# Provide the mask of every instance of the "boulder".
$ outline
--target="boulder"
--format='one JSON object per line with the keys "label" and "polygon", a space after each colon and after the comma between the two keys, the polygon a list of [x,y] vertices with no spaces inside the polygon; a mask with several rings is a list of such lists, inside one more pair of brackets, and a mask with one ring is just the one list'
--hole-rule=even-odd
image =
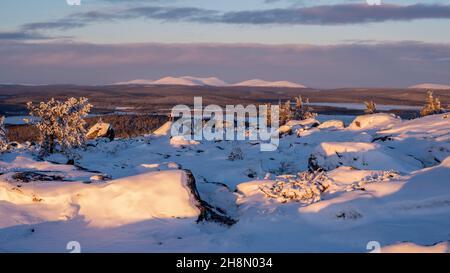
{"label": "boulder", "polygon": [[111,125],[112,124],[101,122],[103,121],[100,121],[97,123],[89,129],[86,135],[86,138],[90,140],[100,138],[107,138],[111,141],[113,141],[115,137],[115,132]]}

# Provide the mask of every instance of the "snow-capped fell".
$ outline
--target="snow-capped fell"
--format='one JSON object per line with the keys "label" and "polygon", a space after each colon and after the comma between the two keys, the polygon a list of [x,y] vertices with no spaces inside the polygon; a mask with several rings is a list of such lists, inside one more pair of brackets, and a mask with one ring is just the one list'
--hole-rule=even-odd
{"label": "snow-capped fell", "polygon": [[189,76],[175,77],[169,76],[156,80],[152,80],[140,79],[123,82],[116,83],[116,85],[173,85],[196,86],[236,86],[259,87],[273,87],[296,88],[306,88],[305,86],[297,83],[286,81],[267,81],[258,79],[254,79],[241,82],[230,85],[224,81],[216,77],[195,77]]}
{"label": "snow-capped fell", "polygon": [[227,84],[223,81],[217,78],[213,77],[205,78],[201,78],[186,76],[182,77],[166,77],[155,81],[151,84],[158,85],[177,85],[198,86],[223,86]]}
{"label": "snow-capped fell", "polygon": [[306,88],[306,86],[300,84],[287,81],[268,81],[257,79],[253,79],[234,84],[234,86],[243,86],[264,87],[279,87],[298,88]]}
{"label": "snow-capped fell", "polygon": [[422,83],[424,84],[420,84],[409,87],[411,89],[423,89],[440,90],[445,90],[450,89],[450,85],[439,84],[427,83]]}
{"label": "snow-capped fell", "polygon": [[187,76],[179,77],[174,77],[168,76],[170,77],[166,77],[156,80],[147,80],[143,79],[133,80],[125,82],[115,83],[118,85],[174,85],[195,86],[225,86],[228,84],[222,80],[215,77],[208,77],[204,78]]}
{"label": "snow-capped fell", "polygon": [[182,77],[182,79],[188,80],[197,85],[216,86],[224,86],[228,85],[226,82],[216,77],[199,78],[195,77],[185,76],[186,77]]}
{"label": "snow-capped fell", "polygon": [[124,82],[120,82],[113,84],[116,85],[150,85],[154,82],[152,80],[140,79],[135,79],[137,80],[133,80]]}

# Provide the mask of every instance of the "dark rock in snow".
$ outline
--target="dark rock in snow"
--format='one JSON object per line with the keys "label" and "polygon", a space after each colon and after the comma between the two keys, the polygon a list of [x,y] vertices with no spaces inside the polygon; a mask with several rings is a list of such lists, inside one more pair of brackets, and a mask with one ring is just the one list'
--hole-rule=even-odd
{"label": "dark rock in snow", "polygon": [[64,177],[62,175],[50,174],[46,174],[42,172],[24,171],[26,172],[18,172],[12,175],[12,179],[26,183],[28,183],[34,181],[65,181]]}
{"label": "dark rock in snow", "polygon": [[192,194],[197,202],[197,206],[200,210],[200,214],[197,220],[197,224],[204,221],[213,222],[217,222],[226,225],[230,226],[236,223],[237,221],[227,216],[223,210],[212,206],[208,203],[206,201],[202,200],[196,186],[196,181],[194,176],[191,171],[187,169],[182,169],[185,171],[187,178],[187,184]]}

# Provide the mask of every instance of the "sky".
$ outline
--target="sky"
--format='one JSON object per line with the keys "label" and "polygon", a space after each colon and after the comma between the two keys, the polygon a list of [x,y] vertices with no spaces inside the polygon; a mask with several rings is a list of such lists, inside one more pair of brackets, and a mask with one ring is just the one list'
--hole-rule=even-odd
{"label": "sky", "polygon": [[166,76],[218,77],[230,83],[256,78],[268,80],[287,80],[318,88],[359,87],[404,87],[425,82],[450,84],[450,1],[381,0],[381,5],[369,5],[373,0],[205,0],[79,0],[81,5],[68,5],[78,0],[2,0],[0,11],[0,83],[53,84],[67,83],[76,84],[105,84],[136,79],[156,79]]}

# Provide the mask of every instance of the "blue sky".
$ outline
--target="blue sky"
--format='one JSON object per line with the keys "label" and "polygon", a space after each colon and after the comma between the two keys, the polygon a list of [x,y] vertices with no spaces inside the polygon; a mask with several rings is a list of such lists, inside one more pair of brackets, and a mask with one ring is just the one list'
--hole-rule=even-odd
{"label": "blue sky", "polygon": [[[7,61],[0,61],[0,82],[30,82],[61,83],[61,77],[52,78],[49,73],[37,76],[30,69],[41,62],[48,71],[58,68],[57,60],[67,60],[67,57],[51,56],[55,63],[37,59],[52,52],[35,52],[58,44],[63,47],[70,43],[70,54],[82,58],[89,55],[81,45],[102,46],[114,51],[118,46],[126,57],[127,48],[136,43],[142,43],[153,49],[152,44],[163,44],[170,48],[188,45],[191,50],[199,50],[203,44],[215,44],[219,55],[227,51],[231,58],[239,57],[239,52],[232,53],[223,47],[256,44],[267,45],[278,54],[285,45],[303,47],[307,45],[316,49],[315,54],[320,51],[334,54],[330,59],[337,58],[342,50],[355,46],[357,50],[364,48],[370,55],[391,54],[399,58],[394,66],[403,67],[411,73],[411,65],[404,60],[416,60],[415,65],[427,66],[430,76],[421,78],[416,76],[408,81],[407,77],[387,75],[380,78],[380,86],[392,85],[403,86],[418,80],[449,83],[449,75],[433,76],[449,65],[450,53],[447,49],[450,43],[450,6],[448,1],[383,0],[381,6],[369,7],[365,0],[244,0],[214,1],[210,0],[81,0],[81,6],[69,6],[65,0],[2,0],[0,12],[0,54],[28,54],[34,57],[34,64],[14,62],[14,73],[6,69]],[[183,75],[206,76],[203,71],[217,71],[217,76],[229,81],[235,81],[253,77],[271,76],[275,79],[301,81],[314,86],[355,85],[377,85],[369,80],[365,82],[349,74],[345,80],[336,80],[331,77],[325,82],[314,76],[307,78],[281,72],[290,69],[307,69],[303,63],[272,66],[273,74],[267,66],[264,71],[243,69],[239,77],[221,64],[208,63],[203,70],[199,65],[196,70],[187,69],[179,71],[179,67],[158,71],[148,64],[148,74],[142,73],[143,66],[137,63],[127,76],[116,72],[96,79],[87,77],[74,79],[72,83],[105,83],[116,80],[117,75],[124,75],[119,81],[140,77],[155,78],[167,73]],[[349,59],[336,63],[311,63],[310,68],[316,68],[318,72],[345,64],[344,71],[351,71],[352,64],[366,68],[360,59]],[[417,59],[408,52],[413,44],[419,49]],[[90,63],[89,67],[77,66],[81,69],[101,69]],[[68,64],[60,62],[59,69],[67,68]],[[205,55],[212,63],[214,58]],[[397,45],[405,45],[406,51]],[[128,51],[131,57],[136,52]],[[69,75],[63,80],[70,81]],[[31,44],[40,44],[30,48]]]}

